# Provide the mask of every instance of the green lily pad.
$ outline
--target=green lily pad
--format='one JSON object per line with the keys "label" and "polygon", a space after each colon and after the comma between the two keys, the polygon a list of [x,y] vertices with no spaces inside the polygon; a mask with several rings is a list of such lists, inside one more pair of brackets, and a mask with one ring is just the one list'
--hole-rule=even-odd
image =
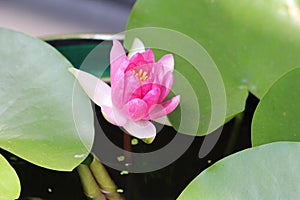
{"label": "green lily pad", "polygon": [[199,199],[216,200],[229,200],[236,199],[255,200],[260,199],[269,200],[278,199],[299,199],[300,195],[300,175],[299,171],[300,161],[299,157],[300,151],[300,142],[278,142],[257,147],[245,150],[241,152],[234,154],[219,161],[204,171],[192,181],[178,198],[180,200],[195,200]]}
{"label": "green lily pad", "polygon": [[19,197],[21,189],[19,179],[15,171],[10,165],[4,157],[0,154],[0,200],[11,200],[16,199]]}
{"label": "green lily pad", "polygon": [[256,110],[253,118],[252,127],[252,144],[256,146],[257,145],[279,141],[296,141],[300,142],[300,128],[299,124],[300,114],[300,109],[299,105],[300,99],[300,87],[299,89],[300,81],[300,68],[292,70],[283,76],[276,82],[265,95],[260,102]]}
{"label": "green lily pad", "polygon": [[21,33],[5,29],[0,29],[0,136],[0,147],[28,161],[40,166],[57,170],[65,170],[70,171],[85,159],[92,147],[94,135],[93,120],[93,113],[89,99],[76,83],[74,78],[67,69],[73,65],[52,47],[44,42]]}
{"label": "green lily pad", "polygon": [[[181,32],[182,33],[193,39],[204,47],[212,58],[221,73],[224,83],[226,91],[227,103],[226,118],[227,120],[244,110],[245,101],[249,91],[253,93],[256,97],[260,98],[280,76],[300,64],[299,56],[300,52],[300,12],[296,4],[300,5],[300,1],[272,0],[247,0],[243,1],[227,0],[191,0],[187,1],[159,0],[138,0],[133,8],[127,24],[127,30],[130,31],[135,28],[156,27],[161,27]],[[184,61],[185,57],[181,58],[177,56],[175,62],[175,68],[189,79],[195,91],[204,91],[203,95],[207,95],[207,91],[206,84],[202,84],[204,77],[202,79],[195,75],[193,65]],[[206,105],[206,107],[211,107],[212,98],[217,98],[212,95],[211,98],[198,98],[198,105],[192,104],[181,104],[182,108],[186,107],[191,110],[199,105]],[[201,116],[201,120],[199,128],[200,135],[205,134],[201,130],[201,126],[207,125],[213,115],[205,112]],[[147,29],[142,33],[138,34],[134,31],[126,36],[125,42],[133,37],[139,37],[143,40],[147,40]],[[178,45],[182,45],[185,51],[190,52],[192,48],[185,48],[186,42],[181,40],[177,40]],[[163,38],[171,47],[174,43],[174,37]],[[151,46],[151,41],[147,43]]]}

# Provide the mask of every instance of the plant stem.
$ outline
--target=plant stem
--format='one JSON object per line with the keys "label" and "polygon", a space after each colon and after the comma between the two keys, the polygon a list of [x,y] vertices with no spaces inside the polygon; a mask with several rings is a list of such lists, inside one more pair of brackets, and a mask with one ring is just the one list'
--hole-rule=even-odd
{"label": "plant stem", "polygon": [[104,200],[106,199],[104,195],[102,194],[100,189],[96,181],[95,180],[93,175],[90,169],[87,165],[83,164],[80,164],[77,168],[78,173],[80,177],[83,188],[84,191],[86,196],[91,200]]}
{"label": "plant stem", "polygon": [[110,177],[108,173],[105,168],[99,160],[94,154],[93,156],[94,158],[89,167],[90,167],[91,171],[95,178],[97,182],[100,186],[101,187],[101,191],[105,194],[108,199],[113,200],[119,200],[123,199],[117,191],[117,187],[113,181]]}
{"label": "plant stem", "polygon": [[123,144],[125,152],[125,160],[127,163],[131,163],[131,150],[132,152],[131,143],[131,139],[132,139],[131,135],[130,135],[125,132],[124,133],[124,137]]}

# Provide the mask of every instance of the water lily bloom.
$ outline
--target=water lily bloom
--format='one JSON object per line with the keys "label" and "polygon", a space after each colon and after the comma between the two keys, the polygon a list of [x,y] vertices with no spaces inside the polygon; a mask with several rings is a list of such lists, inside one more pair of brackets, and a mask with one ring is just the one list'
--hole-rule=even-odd
{"label": "water lily bloom", "polygon": [[122,127],[131,135],[141,139],[155,137],[156,133],[155,127],[150,120],[160,119],[174,110],[178,105],[180,101],[180,95],[176,96],[166,101],[164,101],[172,86],[173,82],[174,59],[171,54],[164,55],[161,59],[155,62],[154,52],[150,49],[145,50],[142,42],[136,38],[132,48],[127,56],[120,42],[114,39],[110,55],[110,79],[111,87],[100,79],[88,73],[74,68],[70,68],[70,72],[72,72],[84,90],[94,103],[101,107],[102,112],[105,118],[112,124]]}

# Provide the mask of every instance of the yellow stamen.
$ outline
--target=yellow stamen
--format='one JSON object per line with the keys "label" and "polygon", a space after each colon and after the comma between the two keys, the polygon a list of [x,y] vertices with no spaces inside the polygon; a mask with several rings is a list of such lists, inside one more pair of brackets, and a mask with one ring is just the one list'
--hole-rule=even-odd
{"label": "yellow stamen", "polygon": [[141,69],[137,72],[133,69],[132,68],[132,73],[139,78],[141,82],[145,81],[148,77],[148,75],[146,71],[144,71]]}
{"label": "yellow stamen", "polygon": [[143,71],[144,70],[140,69],[138,75],[140,78],[142,75]]}
{"label": "yellow stamen", "polygon": [[140,75],[140,81],[144,81],[148,78],[147,74],[148,73],[144,71],[142,75],[141,77]]}

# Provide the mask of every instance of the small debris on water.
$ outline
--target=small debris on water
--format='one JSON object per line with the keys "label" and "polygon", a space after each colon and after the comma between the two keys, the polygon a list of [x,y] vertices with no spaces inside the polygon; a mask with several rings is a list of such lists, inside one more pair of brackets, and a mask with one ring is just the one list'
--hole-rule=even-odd
{"label": "small debris on water", "polygon": [[125,160],[125,157],[123,156],[118,156],[117,159],[120,163],[121,162]]}
{"label": "small debris on water", "polygon": [[134,138],[131,140],[131,145],[137,145],[138,143],[138,139]]}
{"label": "small debris on water", "polygon": [[117,189],[118,194],[119,193],[123,193],[125,191],[122,189]]}
{"label": "small debris on water", "polygon": [[120,172],[120,175],[128,175],[130,173],[128,171],[124,170]]}

